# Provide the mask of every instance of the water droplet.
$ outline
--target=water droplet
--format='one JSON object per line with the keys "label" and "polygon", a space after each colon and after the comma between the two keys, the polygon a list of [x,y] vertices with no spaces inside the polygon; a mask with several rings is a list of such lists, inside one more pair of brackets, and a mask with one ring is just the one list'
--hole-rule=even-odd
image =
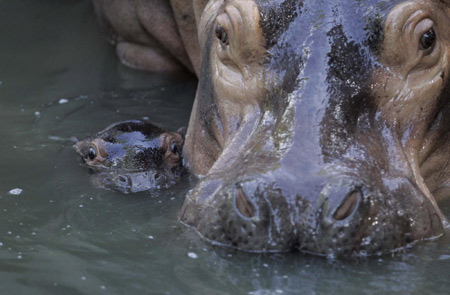
{"label": "water droplet", "polygon": [[10,189],[9,194],[14,195],[20,195],[23,191],[23,190],[19,188],[16,188],[11,190]]}
{"label": "water droplet", "polygon": [[187,254],[189,258],[193,259],[197,259],[198,257],[198,255],[196,253],[192,252],[188,252]]}
{"label": "water droplet", "polygon": [[58,103],[61,104],[63,104],[68,103],[68,99],[64,98],[61,98]]}

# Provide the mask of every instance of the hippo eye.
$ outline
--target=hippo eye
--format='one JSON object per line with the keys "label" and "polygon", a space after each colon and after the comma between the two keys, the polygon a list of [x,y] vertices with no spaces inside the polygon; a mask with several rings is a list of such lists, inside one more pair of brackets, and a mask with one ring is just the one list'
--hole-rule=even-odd
{"label": "hippo eye", "polygon": [[173,154],[177,154],[178,152],[178,145],[177,147],[176,143],[172,143],[171,146],[171,150]]}
{"label": "hippo eye", "polygon": [[221,25],[217,25],[215,29],[215,34],[216,36],[220,41],[223,45],[228,45],[228,35],[226,31],[225,31]]}
{"label": "hippo eye", "polygon": [[87,154],[87,155],[90,160],[94,160],[96,157],[97,153],[95,148],[91,146],[91,148],[90,146]]}
{"label": "hippo eye", "polygon": [[420,39],[420,45],[423,50],[426,50],[432,47],[435,42],[436,38],[435,32],[434,32],[433,28],[431,28],[426,32],[424,33]]}

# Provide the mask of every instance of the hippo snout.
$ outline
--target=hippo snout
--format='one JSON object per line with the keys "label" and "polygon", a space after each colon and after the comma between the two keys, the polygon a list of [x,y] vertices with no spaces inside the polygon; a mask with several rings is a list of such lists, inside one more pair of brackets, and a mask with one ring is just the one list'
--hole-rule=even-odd
{"label": "hippo snout", "polygon": [[395,188],[383,186],[378,188],[374,182],[344,175],[317,181],[318,190],[310,195],[292,194],[276,185],[276,181],[265,176],[229,184],[220,179],[202,180],[200,185],[188,195],[181,214],[181,220],[186,224],[193,227],[208,240],[214,243],[253,252],[272,251],[289,251],[295,249],[308,253],[336,256],[363,255],[381,254],[391,250],[409,246],[412,242],[432,236],[439,236],[442,232],[442,224],[439,218],[434,212],[432,204],[424,197],[420,190],[409,181],[403,179],[397,183]]}

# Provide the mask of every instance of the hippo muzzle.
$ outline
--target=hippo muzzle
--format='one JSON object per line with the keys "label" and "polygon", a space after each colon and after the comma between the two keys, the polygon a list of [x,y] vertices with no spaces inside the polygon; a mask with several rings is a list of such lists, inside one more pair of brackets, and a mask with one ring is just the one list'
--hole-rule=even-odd
{"label": "hippo muzzle", "polygon": [[324,255],[370,255],[408,247],[418,241],[438,237],[444,233],[445,218],[438,208],[434,193],[447,190],[445,185],[436,185],[437,174],[446,184],[448,172],[443,166],[437,173],[430,166],[438,157],[447,162],[450,156],[445,154],[449,124],[448,120],[450,36],[444,26],[450,22],[450,4],[444,1],[322,1],[320,6],[314,1],[285,1],[231,1],[210,1],[205,8],[199,29],[202,49],[202,67],[197,95],[186,139],[185,156],[193,172],[204,175],[187,197],[180,216],[182,222],[190,226],[211,242],[249,251],[286,251],[294,249]]}

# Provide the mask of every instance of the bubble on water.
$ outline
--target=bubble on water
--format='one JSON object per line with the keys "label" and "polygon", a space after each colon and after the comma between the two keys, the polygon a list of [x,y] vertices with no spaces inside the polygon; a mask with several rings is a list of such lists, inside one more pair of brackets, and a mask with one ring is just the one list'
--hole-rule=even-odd
{"label": "bubble on water", "polygon": [[189,258],[193,259],[197,259],[198,257],[198,255],[196,253],[192,252],[188,252],[187,254]]}
{"label": "bubble on water", "polygon": [[148,239],[153,239],[155,238],[151,235],[147,236]]}
{"label": "bubble on water", "polygon": [[12,195],[20,195],[23,191],[23,190],[19,188],[15,188],[11,190],[8,192],[8,193]]}
{"label": "bubble on water", "polygon": [[37,120],[38,119],[39,119],[41,115],[42,114],[38,111],[37,110],[34,114]]}
{"label": "bubble on water", "polygon": [[82,275],[81,280],[86,280],[86,278],[87,277],[83,276]]}
{"label": "bubble on water", "polygon": [[284,292],[284,291],[280,289],[277,289],[276,288],[275,293],[279,294],[283,294]]}
{"label": "bubble on water", "polygon": [[3,243],[1,241],[0,243],[0,247],[3,247]]}
{"label": "bubble on water", "polygon": [[80,203],[79,207],[82,208],[85,206],[81,204]]}
{"label": "bubble on water", "polygon": [[441,255],[439,258],[439,260],[449,260],[450,259],[450,255]]}
{"label": "bubble on water", "polygon": [[264,263],[263,266],[267,268],[268,267],[270,266],[266,263]]}
{"label": "bubble on water", "polygon": [[106,288],[106,286],[102,285],[99,287],[103,290],[107,289]]}
{"label": "bubble on water", "polygon": [[61,104],[63,104],[68,103],[68,99],[64,98],[61,98],[58,103]]}
{"label": "bubble on water", "polygon": [[371,242],[371,238],[372,237],[368,236],[364,238],[363,239],[361,244],[364,245],[370,245],[372,241]]}
{"label": "bubble on water", "polygon": [[35,235],[36,235],[36,232],[33,232],[30,234]]}
{"label": "bubble on water", "polygon": [[2,80],[1,82],[0,80],[0,87],[3,83]]}

